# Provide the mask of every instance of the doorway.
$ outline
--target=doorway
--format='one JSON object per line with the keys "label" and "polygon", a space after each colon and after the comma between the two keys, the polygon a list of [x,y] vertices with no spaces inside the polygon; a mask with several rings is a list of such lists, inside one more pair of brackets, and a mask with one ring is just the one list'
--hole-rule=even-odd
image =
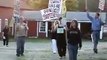
{"label": "doorway", "polygon": [[91,23],[83,22],[82,22],[80,26],[81,31],[82,33],[82,37],[85,39],[90,39],[91,37]]}
{"label": "doorway", "polygon": [[37,22],[35,21],[28,21],[28,28],[29,26],[28,35],[30,37],[37,37]]}
{"label": "doorway", "polygon": [[51,29],[52,22],[48,22],[48,37],[51,38],[51,31],[50,33]]}

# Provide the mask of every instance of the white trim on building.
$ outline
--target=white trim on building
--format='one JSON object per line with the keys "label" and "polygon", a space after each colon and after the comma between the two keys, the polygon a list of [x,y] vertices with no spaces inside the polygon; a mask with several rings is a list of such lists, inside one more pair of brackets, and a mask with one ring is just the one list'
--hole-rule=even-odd
{"label": "white trim on building", "polygon": [[39,33],[37,30],[38,35],[40,33],[45,33],[45,37],[48,37],[48,22],[44,22],[46,21],[42,22],[39,22],[39,27],[38,25],[39,29]]}
{"label": "white trim on building", "polygon": [[48,37],[48,22],[46,22],[46,37]]}
{"label": "white trim on building", "polygon": [[39,22],[39,32],[44,33],[46,33],[46,22]]}
{"label": "white trim on building", "polygon": [[39,22],[37,22],[37,38],[39,35]]}

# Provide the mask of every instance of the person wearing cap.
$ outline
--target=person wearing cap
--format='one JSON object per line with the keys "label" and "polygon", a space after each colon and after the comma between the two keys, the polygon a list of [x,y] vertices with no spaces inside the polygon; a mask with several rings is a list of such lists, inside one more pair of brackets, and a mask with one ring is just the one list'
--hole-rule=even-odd
{"label": "person wearing cap", "polygon": [[87,16],[91,22],[92,23],[91,27],[92,31],[92,37],[94,46],[93,49],[94,53],[98,53],[98,47],[97,49],[99,38],[100,40],[100,36],[101,26],[105,24],[101,21],[99,12],[96,12],[96,13],[95,17],[90,16],[88,10],[87,12]]}
{"label": "person wearing cap", "polygon": [[22,16],[19,21],[19,23],[16,23],[16,30],[15,28],[16,32],[15,30],[16,34],[15,36],[17,48],[16,51],[16,56],[19,56],[17,57],[25,55],[24,54],[24,46],[27,35],[27,33],[28,27],[26,23],[24,23],[24,18]]}

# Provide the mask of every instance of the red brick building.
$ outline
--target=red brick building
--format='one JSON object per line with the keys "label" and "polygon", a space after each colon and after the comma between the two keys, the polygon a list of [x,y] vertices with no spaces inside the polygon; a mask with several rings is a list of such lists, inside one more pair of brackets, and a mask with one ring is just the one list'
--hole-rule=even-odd
{"label": "red brick building", "polygon": [[[34,9],[31,7],[27,5],[26,0],[20,0],[21,2],[21,9],[22,13],[26,18],[27,22],[28,20],[28,25],[29,29],[28,34],[29,37],[49,37],[50,36],[49,32],[51,24],[50,22],[45,22],[41,21],[42,19],[41,15],[39,9],[40,11],[40,8],[36,8]],[[4,27],[5,22],[6,24],[5,19],[8,19],[9,22],[12,18],[13,14],[14,0],[0,0],[0,12],[1,26],[1,31]],[[70,12],[71,14],[70,15],[68,14],[67,13],[66,17],[69,21],[69,17],[70,19],[72,15],[72,12]],[[84,25],[84,21],[82,21],[81,27],[82,25],[84,31],[84,26],[86,27],[86,24]],[[106,9],[107,5],[106,3],[105,8],[106,11],[107,9],[107,7]],[[76,16],[78,16],[78,13],[79,12],[74,13],[77,14]],[[13,29],[11,33],[15,32],[13,31]],[[87,20],[88,19],[83,19],[83,20]],[[87,31],[89,31],[88,29]],[[87,21],[86,22],[87,24]]]}
{"label": "red brick building", "polygon": [[[1,23],[1,27],[0,25],[1,29],[0,29],[2,32],[2,28],[3,29],[6,22],[5,20],[6,20],[7,18],[8,22],[12,19],[13,13],[14,4],[14,0],[0,0],[0,15]],[[43,35],[42,33],[37,33],[37,31],[40,31],[36,28],[40,25],[36,23],[38,22],[31,19],[29,19],[28,22],[29,29],[28,34],[29,37],[36,37],[40,36],[41,37],[45,37],[45,33],[43,31]],[[21,11],[27,11],[25,10],[30,11],[40,10],[39,9],[38,7],[38,9],[34,9],[28,6],[26,2],[26,0],[21,0]],[[11,29],[12,30],[11,33],[11,34],[15,32],[14,31]],[[13,28],[12,26],[11,28]],[[1,32],[0,31],[0,33],[1,33]]]}

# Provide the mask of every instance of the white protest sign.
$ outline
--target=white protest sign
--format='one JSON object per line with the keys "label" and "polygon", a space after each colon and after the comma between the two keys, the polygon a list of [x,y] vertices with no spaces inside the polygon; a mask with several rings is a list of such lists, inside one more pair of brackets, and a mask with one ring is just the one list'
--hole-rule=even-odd
{"label": "white protest sign", "polygon": [[46,9],[41,10],[42,17],[44,21],[52,20],[53,19],[57,19],[61,16],[62,4],[62,0],[49,0],[48,8]]}
{"label": "white protest sign", "polygon": [[47,8],[48,9],[45,9],[41,10],[42,17],[43,21],[48,21],[53,19],[57,19],[57,15],[55,13],[51,12],[51,10]]}
{"label": "white protest sign", "polygon": [[99,7],[97,7],[101,10],[104,10],[105,2],[105,0],[99,0]]}
{"label": "white protest sign", "polygon": [[62,0],[49,0],[48,8],[52,10],[51,11],[57,14],[61,14],[62,4]]}

